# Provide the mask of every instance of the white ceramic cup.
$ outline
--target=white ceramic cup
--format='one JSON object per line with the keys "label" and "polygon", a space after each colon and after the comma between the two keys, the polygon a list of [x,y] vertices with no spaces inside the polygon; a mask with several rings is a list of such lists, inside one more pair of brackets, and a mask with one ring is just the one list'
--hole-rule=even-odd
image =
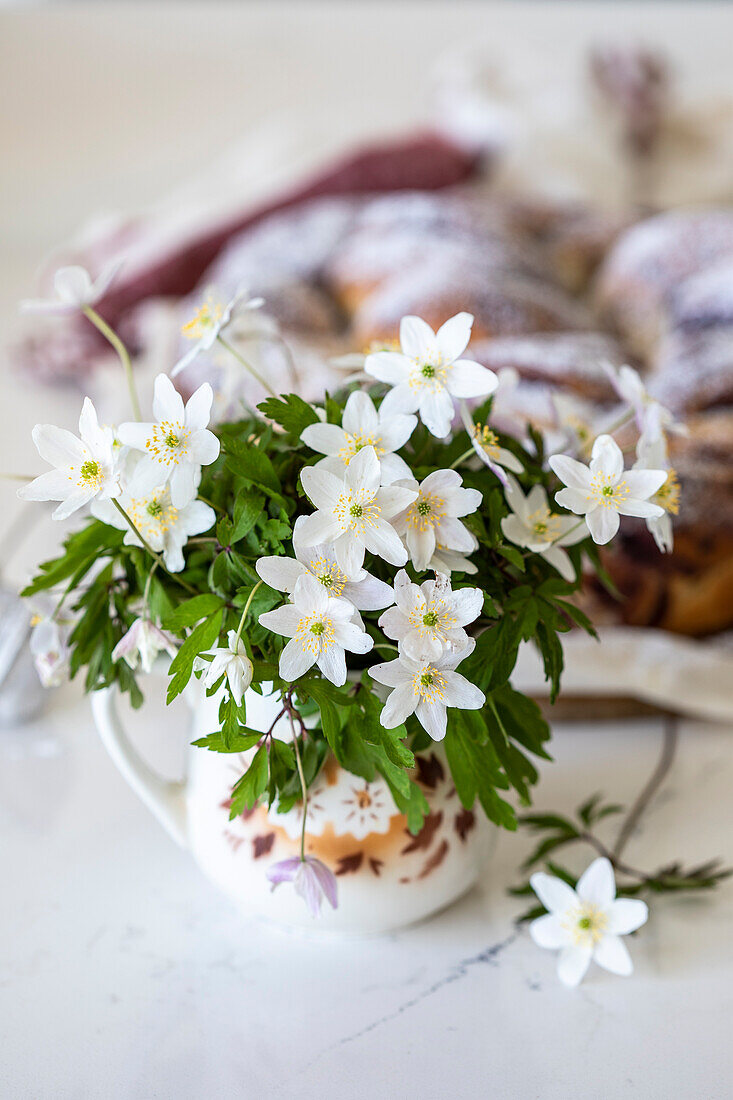
{"label": "white ceramic cup", "polygon": [[[282,925],[357,934],[383,932],[415,922],[450,904],[475,884],[485,864],[495,831],[480,811],[464,811],[457,796],[440,745],[418,753],[414,777],[421,786],[431,807],[421,834],[413,838],[381,777],[370,783],[345,771],[330,757],[309,792],[306,852],[322,860],[337,876],[339,905],[334,911],[324,899],[320,917],[314,919],[288,882],[272,891],[265,872],[272,863],[299,854],[301,805],[282,815],[263,806],[230,821],[228,804],[232,786],[245,770],[246,762],[237,754],[222,754],[191,746],[186,780],[181,783],[167,781],[154,772],[131,745],[117,708],[118,690],[113,687],[92,694],[94,719],[102,741],[121,774],[178,844],[189,849],[203,872],[248,913]],[[209,698],[194,681],[187,690],[193,716],[191,741],[217,729],[219,696]],[[250,690],[246,696],[248,727],[261,731],[269,729],[280,709],[280,695],[261,696]],[[290,740],[289,722],[282,720],[275,725],[274,735]]]}

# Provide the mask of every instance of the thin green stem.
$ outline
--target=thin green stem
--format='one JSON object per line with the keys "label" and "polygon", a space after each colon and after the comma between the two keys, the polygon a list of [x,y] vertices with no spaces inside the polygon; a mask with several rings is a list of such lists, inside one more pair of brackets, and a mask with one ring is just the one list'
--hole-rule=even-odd
{"label": "thin green stem", "polygon": [[195,595],[198,594],[197,590],[186,582],[179,576],[168,569],[160,555],[154,551],[142,534],[132,519],[116,498],[111,498],[112,502],[123,517],[144,548],[154,559],[157,564],[167,572],[172,579],[185,589]]}
{"label": "thin green stem", "polygon": [[150,589],[153,577],[154,574],[160,564],[159,559],[156,559],[153,564],[149,572],[146,582],[143,597],[143,602],[146,606],[148,605]]}
{"label": "thin green stem", "polygon": [[90,305],[83,308],[83,313],[97,329],[108,341],[117,353],[122,364],[126,377],[134,418],[138,422],[142,420],[139,401],[135,385],[130,355],[125,346],[117,334]]}
{"label": "thin green stem", "polygon": [[255,594],[259,588],[264,582],[260,579],[253,588],[245,604],[236,633],[236,642],[238,643],[253,599]]}
{"label": "thin green stem", "polygon": [[301,861],[305,861],[305,838],[308,800],[307,787],[304,774],[298,741],[293,720],[291,700],[288,698],[287,711],[292,733],[293,745],[299,777],[301,785],[303,806],[303,814],[301,832]]}
{"label": "thin green stem", "polygon": [[385,643],[374,643],[373,649],[376,649],[397,652],[400,652],[397,646]]}
{"label": "thin green stem", "polygon": [[475,454],[475,449],[472,447],[465,452],[456,459],[448,468],[452,470],[456,469],[459,465],[469,457]]}
{"label": "thin green stem", "polygon": [[30,475],[0,472],[0,479],[6,480],[28,482],[34,480],[37,475]]}
{"label": "thin green stem", "polygon": [[233,345],[220,334],[217,339],[241,364],[260,384],[273,398],[277,396],[275,392],[261,375],[241,354]]}

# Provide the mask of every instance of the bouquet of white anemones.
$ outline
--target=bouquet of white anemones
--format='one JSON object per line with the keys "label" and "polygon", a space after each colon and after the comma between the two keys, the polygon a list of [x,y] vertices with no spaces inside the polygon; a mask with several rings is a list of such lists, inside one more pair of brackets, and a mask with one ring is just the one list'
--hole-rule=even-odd
{"label": "bouquet of white anemones", "polygon": [[[156,378],[151,419],[142,420],[126,350],[94,309],[88,294],[76,304],[117,348],[128,375],[134,419],[114,427],[100,426],[91,401],[84,401],[77,436],[64,429],[40,424],[33,433],[40,456],[53,467],[19,491],[24,500],[58,500],[55,517],[84,513],[84,525],[65,541],[63,555],[43,565],[24,594],[57,593],[49,622],[62,623],[70,675],[84,668],[89,692],[116,683],[138,706],[143,698],[137,677],[162,651],[170,655],[169,702],[196,676],[220,698],[218,727],[195,743],[209,752],[246,753],[247,768],[231,791],[232,818],[264,800],[284,813],[300,804],[305,835],[309,790],[331,755],[349,772],[370,782],[380,775],[413,834],[419,832],[430,807],[413,777],[416,752],[442,741],[457,795],[467,812],[477,803],[494,823],[512,830],[518,822],[508,792],[527,805],[537,776],[532,757],[545,757],[549,730],[536,705],[509,684],[521,641],[540,649],[554,698],[563,664],[560,636],[574,624],[592,633],[592,626],[571,600],[579,585],[582,560],[597,568],[596,544],[611,540],[623,515],[639,517],[652,527],[662,548],[672,543],[669,516],[677,502],[664,442],[667,414],[624,378],[633,406],[593,442],[587,465],[568,453],[545,458],[541,436],[530,428],[520,441],[490,426],[496,375],[470,359],[471,315],[460,312],[435,332],[416,316],[402,319],[399,351],[382,350],[366,356],[362,378],[314,406],[294,394],[272,396],[232,421],[209,427],[213,390],[205,383],[185,403],[167,374]],[[336,900],[331,871],[300,848],[300,859],[271,869],[272,882],[292,881],[310,901],[321,891]],[[290,744],[248,726],[248,704],[261,694],[276,693],[293,732]],[[207,304],[203,348],[219,340],[242,371],[249,366],[222,334],[242,296],[223,309]],[[612,432],[637,412],[641,429],[637,463],[628,471]]]}

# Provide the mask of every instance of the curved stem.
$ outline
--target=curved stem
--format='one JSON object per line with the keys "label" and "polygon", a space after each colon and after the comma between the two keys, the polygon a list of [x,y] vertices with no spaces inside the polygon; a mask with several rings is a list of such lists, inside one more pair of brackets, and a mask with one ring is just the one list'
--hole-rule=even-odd
{"label": "curved stem", "polygon": [[148,605],[149,595],[151,585],[154,574],[160,564],[159,559],[156,558],[149,572],[146,582],[143,597],[143,601],[146,606]]}
{"label": "curved stem", "polygon": [[289,695],[286,706],[292,733],[293,745],[299,777],[301,785],[303,806],[303,812],[301,832],[301,861],[305,861],[305,838],[307,814],[308,798],[307,789],[297,737],[293,720],[292,709],[292,705]]}
{"label": "curved stem", "polygon": [[653,798],[670,769],[674,758],[678,740],[677,721],[675,716],[668,716],[665,720],[661,755],[653,773],[633,804],[621,827],[611,855],[612,862],[617,861],[629,840],[643,813]]}
{"label": "curved stem", "polygon": [[448,467],[448,469],[452,470],[456,469],[459,465],[469,457],[475,454],[475,449],[472,447],[465,452]]}
{"label": "curved stem", "polygon": [[197,590],[186,582],[176,574],[171,572],[166,566],[161,556],[155,552],[143,536],[135,523],[116,498],[111,498],[112,502],[123,517],[144,548],[154,559],[157,565],[164,569],[169,575],[174,580],[185,589],[194,594],[198,594]]}
{"label": "curved stem", "polygon": [[238,642],[241,636],[245,621],[255,594],[259,588],[264,582],[260,579],[253,588],[245,604],[236,633],[236,642]]}
{"label": "curved stem", "polygon": [[233,345],[220,334],[217,339],[241,364],[260,384],[273,398],[277,396],[275,392],[256,369],[246,360]]}
{"label": "curved stem", "polygon": [[112,346],[119,356],[125,373],[133,411],[134,419],[138,422],[142,420],[139,402],[135,385],[129,352],[117,334],[90,305],[83,308],[83,313]]}

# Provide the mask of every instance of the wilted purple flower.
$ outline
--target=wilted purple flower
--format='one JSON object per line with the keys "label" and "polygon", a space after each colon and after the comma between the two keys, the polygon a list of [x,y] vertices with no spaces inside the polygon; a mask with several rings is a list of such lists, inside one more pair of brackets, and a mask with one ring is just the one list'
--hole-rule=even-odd
{"label": "wilted purple flower", "polygon": [[338,905],[336,878],[326,865],[316,858],[309,856],[302,857],[298,856],[276,862],[265,872],[273,888],[284,882],[293,882],[296,891],[304,900],[312,916],[315,917],[319,915],[324,895],[334,910]]}

